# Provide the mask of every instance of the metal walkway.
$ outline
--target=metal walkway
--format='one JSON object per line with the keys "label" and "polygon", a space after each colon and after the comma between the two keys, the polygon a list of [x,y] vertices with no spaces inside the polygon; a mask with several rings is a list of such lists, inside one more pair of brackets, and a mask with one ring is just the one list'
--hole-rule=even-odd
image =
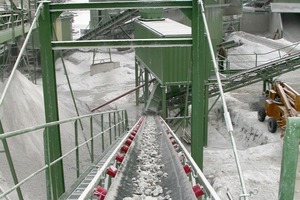
{"label": "metal walkway", "polygon": [[[102,156],[98,158],[98,161],[96,165],[91,166],[89,170],[88,171],[87,169],[88,173],[84,173],[81,177],[82,177],[80,183],[74,183],[78,185],[77,186],[74,191],[68,191],[59,199],[76,200],[77,200],[85,189],[91,182],[97,173],[98,169],[104,165],[106,161],[115,149],[120,142],[124,137],[125,133],[124,135],[119,137],[112,146],[100,155]],[[96,199],[98,198],[93,198]]]}
{"label": "metal walkway", "polygon": [[[261,81],[269,80],[275,77],[280,75],[300,68],[300,54],[299,52],[276,60],[241,72],[230,76],[226,79],[222,80],[223,88],[224,92],[228,92],[248,85]],[[209,80],[210,84],[209,85],[209,95],[210,97],[218,95],[219,91],[217,83],[215,83],[215,80]]]}

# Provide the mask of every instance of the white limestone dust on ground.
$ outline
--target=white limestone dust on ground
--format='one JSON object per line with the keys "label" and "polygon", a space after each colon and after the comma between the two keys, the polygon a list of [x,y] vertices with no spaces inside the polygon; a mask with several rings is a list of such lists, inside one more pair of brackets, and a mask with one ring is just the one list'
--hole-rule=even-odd
{"label": "white limestone dust on ground", "polygon": [[[257,103],[261,98],[262,84],[257,83],[226,94],[228,105],[234,125],[234,133],[238,148],[246,185],[248,189],[258,189],[258,194],[249,199],[272,200],[277,199],[280,168],[282,142],[280,138],[280,131],[274,134],[268,132],[266,122],[262,123],[257,120],[255,108]],[[121,67],[107,72],[90,76],[89,67],[92,62],[92,52],[86,51],[79,51],[64,59],[77,102],[80,108],[80,114],[90,113],[91,109],[117,96],[134,87],[134,52],[119,53],[113,50],[112,59],[121,63]],[[222,199],[228,199],[225,192],[229,191],[236,200],[241,193],[240,185],[228,135],[226,131],[221,104],[219,102],[209,114],[209,137],[208,146],[205,150],[204,159],[204,172]],[[44,123],[43,103],[41,81],[39,85],[34,85],[24,77],[21,73],[17,73],[14,82],[4,103],[1,118],[5,131],[15,130]],[[15,142],[8,141],[19,176],[22,177],[35,170],[43,165],[42,137],[31,134],[18,138]],[[229,53],[243,52],[248,53],[269,51],[277,47],[292,44],[284,40],[272,41],[268,39],[239,32],[231,36],[242,40],[244,45],[232,49]],[[76,116],[71,99],[61,61],[56,61],[58,93],[60,105],[60,117],[63,119]],[[131,125],[136,121],[137,117],[142,111],[143,106],[136,107],[134,93],[115,102],[104,109],[127,108],[131,119]],[[45,199],[44,174],[23,187],[25,199]],[[0,154],[0,171],[2,175],[0,179],[1,188],[8,188],[12,183],[6,160],[5,154]],[[289,84],[300,92],[299,70],[278,77]],[[99,49],[99,58],[106,58],[108,54],[105,49]],[[64,130],[64,140],[69,141],[70,137],[67,126]],[[71,148],[71,142],[66,142],[65,148]],[[71,172],[73,168],[71,164],[65,163]],[[14,193],[10,199],[17,199]],[[0,149],[4,148],[0,144]]]}

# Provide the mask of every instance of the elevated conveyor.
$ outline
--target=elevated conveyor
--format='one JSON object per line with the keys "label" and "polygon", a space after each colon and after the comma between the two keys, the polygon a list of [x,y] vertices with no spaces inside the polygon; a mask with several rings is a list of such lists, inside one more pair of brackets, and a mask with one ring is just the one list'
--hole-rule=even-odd
{"label": "elevated conveyor", "polygon": [[114,145],[102,155],[97,165],[82,177],[76,188],[72,191],[67,192],[69,195],[64,195],[59,199],[108,199],[112,200],[141,198],[144,199],[165,199],[188,200],[194,200],[201,196],[205,199],[218,200],[220,199],[180,141],[163,119],[157,116],[142,116],[129,132],[120,137]]}
{"label": "elevated conveyor", "polygon": [[[298,51],[297,53],[275,60],[259,66],[238,73],[230,76],[226,79],[222,81],[223,87],[224,92],[228,92],[260,81],[268,80],[272,78],[280,75],[300,68],[300,54]],[[210,80],[209,91],[209,95],[210,97],[218,95],[219,91],[217,83],[214,84],[215,80]]]}
{"label": "elevated conveyor", "polygon": [[126,10],[120,14],[103,24],[92,30],[87,33],[79,38],[78,40],[90,40],[95,38],[96,36],[101,35],[106,35],[111,32],[112,27],[116,27],[133,18],[133,16],[136,16],[136,13],[139,11],[135,9],[129,9],[131,10]]}
{"label": "elevated conveyor", "polygon": [[143,195],[147,198],[152,197],[166,197],[178,200],[188,200],[197,199],[193,193],[192,188],[180,162],[176,151],[175,150],[166,134],[161,134],[164,132],[160,124],[152,117],[146,117],[145,122],[140,133],[137,136],[129,154],[120,170],[121,174],[113,182],[108,192],[107,198],[116,200]]}
{"label": "elevated conveyor", "polygon": [[[250,69],[241,71],[232,75],[227,76],[226,78],[222,79],[222,84],[224,92],[228,92],[239,88],[247,86],[260,81],[270,80],[272,78],[283,74],[300,68],[300,52],[289,54],[289,55],[264,64],[258,66]],[[208,83],[209,85],[209,97],[217,96],[219,93],[219,89],[215,79],[209,79]],[[177,99],[173,97],[178,97],[186,95],[186,88],[182,88],[180,91],[172,92],[166,94],[166,100]],[[157,112],[161,101],[161,96],[156,95],[155,100],[157,108],[153,107],[149,110]],[[153,105],[154,98],[150,97],[148,104]]]}

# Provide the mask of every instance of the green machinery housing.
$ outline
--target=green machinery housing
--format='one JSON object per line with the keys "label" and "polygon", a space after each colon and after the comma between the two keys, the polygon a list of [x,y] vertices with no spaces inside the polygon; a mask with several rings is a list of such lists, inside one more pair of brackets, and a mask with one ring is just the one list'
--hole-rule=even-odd
{"label": "green machinery housing", "polygon": [[[145,111],[160,112],[164,118],[168,118],[169,111],[176,110],[173,114],[177,117],[183,116],[185,112],[186,106],[190,104],[190,91],[187,95],[187,88],[190,88],[191,79],[192,53],[191,47],[159,47],[155,48],[137,48],[135,52],[136,54],[136,62],[138,66],[144,69],[145,73],[145,82],[149,72],[155,77],[157,81],[152,90],[150,96],[146,90],[144,94],[146,96],[145,101]],[[183,24],[168,18],[162,18],[155,12],[152,16],[148,9],[147,13],[143,15],[141,13],[142,18],[135,21],[134,27],[135,29],[135,38],[190,38],[191,36],[191,28],[188,23]],[[218,4],[213,6],[208,7],[207,11],[208,21],[214,23],[208,23],[210,27],[213,45],[216,47],[222,40],[222,22],[223,10],[221,6]],[[201,50],[201,54],[205,54],[205,64],[204,68],[208,69],[208,73],[203,75],[204,79],[206,79],[214,73],[213,69],[212,60],[208,48],[203,47]],[[137,85],[142,81],[138,80]],[[183,21],[189,21],[187,13],[187,20]]]}

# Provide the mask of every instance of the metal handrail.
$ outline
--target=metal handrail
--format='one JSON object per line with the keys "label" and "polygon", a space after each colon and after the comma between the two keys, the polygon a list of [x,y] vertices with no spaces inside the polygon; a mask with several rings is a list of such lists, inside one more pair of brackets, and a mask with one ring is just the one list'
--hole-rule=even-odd
{"label": "metal handrail", "polygon": [[[40,173],[53,165],[58,162],[62,160],[73,152],[78,151],[79,148],[85,145],[89,142],[93,142],[93,140],[101,135],[103,135],[107,132],[112,133],[111,130],[114,129],[115,131],[115,135],[117,135],[116,131],[118,126],[122,125],[122,131],[120,127],[118,130],[119,131],[118,136],[125,132],[127,128],[127,116],[125,110],[117,110],[115,111],[110,111],[99,113],[95,113],[67,119],[59,121],[52,122],[31,127],[19,130],[17,130],[1,134],[0,136],[0,140],[4,140],[11,137],[18,136],[22,135],[26,133],[30,133],[33,131],[48,128],[52,126],[61,125],[70,122],[75,122],[74,131],[77,131],[77,124],[76,126],[77,121],[85,118],[92,119],[96,117],[101,116],[101,125],[103,125],[103,115],[108,115],[108,128],[104,129],[104,127],[102,127],[100,132],[92,135],[89,139],[79,144],[76,144],[75,147],[70,150],[60,157],[53,161],[48,164],[46,164],[42,167],[34,172],[12,187],[8,190],[0,194],[0,199],[5,197],[19,187]],[[114,117],[113,126],[110,119],[112,113]],[[121,118],[116,119],[116,113],[120,114]],[[79,155],[76,155],[76,160],[80,160]],[[74,139],[78,141],[78,133]],[[102,141],[103,148],[105,145],[103,139]],[[44,144],[44,150],[45,152],[47,147]],[[37,132],[33,134],[41,134],[41,132]],[[111,144],[111,141],[108,142]],[[92,129],[89,131],[93,131]]]}
{"label": "metal handrail", "polygon": [[[290,45],[283,47],[282,47],[278,49],[273,50],[265,53],[260,53],[257,55],[265,55],[275,52],[279,51],[283,49],[290,48],[288,47],[293,47],[294,45],[294,48],[300,44],[300,42],[295,42],[297,43],[294,43]],[[227,54],[230,55],[254,55],[252,54]]]}
{"label": "metal handrail", "polygon": [[3,134],[0,135],[0,140],[7,139],[7,138],[15,136],[24,134],[25,133],[30,132],[41,129],[53,126],[62,124],[73,121],[78,120],[85,118],[90,117],[97,115],[106,114],[108,113],[119,112],[123,110],[116,110],[114,111],[108,111],[99,113],[95,113],[86,115],[84,115],[77,117],[66,119],[58,121],[51,122],[39,125],[26,128],[18,130],[7,132]]}
{"label": "metal handrail", "polygon": [[117,153],[120,149],[121,147],[128,138],[128,137],[134,129],[138,124],[143,122],[144,118],[145,117],[141,117],[137,122],[127,133],[119,143],[115,149],[111,154],[106,160],[104,164],[102,165],[100,169],[98,169],[97,173],[89,184],[82,193],[78,199],[79,200],[84,200],[89,198],[97,185],[99,182],[102,176],[102,175],[105,171],[106,168],[107,170],[108,165],[112,163],[112,161],[115,157]]}
{"label": "metal handrail", "polygon": [[[254,53],[236,54],[228,54],[228,58],[230,57],[231,59],[227,59],[230,65],[231,64],[246,63],[251,64],[255,63],[254,67],[256,67],[260,65],[259,63],[264,63],[274,61],[290,55],[295,54],[300,52],[300,49],[296,49],[297,46],[300,46],[300,42],[298,42],[287,46],[277,49],[264,53]],[[254,58],[255,59],[247,60],[243,59],[243,61],[232,61],[232,58],[237,57],[237,56],[241,57],[242,56],[248,56],[246,57],[253,56]],[[278,52],[278,56],[274,56],[273,58],[264,60],[259,59],[260,55],[261,57]],[[288,49],[288,51],[283,51],[284,49]],[[282,52],[286,52],[284,54],[280,53]],[[240,58],[239,60],[241,60]]]}

